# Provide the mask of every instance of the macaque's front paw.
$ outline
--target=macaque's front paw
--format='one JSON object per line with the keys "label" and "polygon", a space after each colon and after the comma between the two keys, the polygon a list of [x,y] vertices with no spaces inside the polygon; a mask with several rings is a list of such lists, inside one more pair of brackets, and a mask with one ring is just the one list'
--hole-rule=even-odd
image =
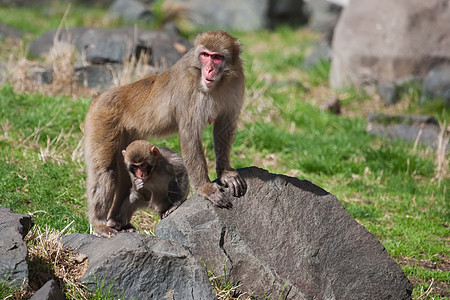
{"label": "macaque's front paw", "polygon": [[115,229],[103,224],[98,224],[94,226],[93,235],[101,237],[109,238],[113,236],[117,235],[118,231],[116,230]]}
{"label": "macaque's front paw", "polygon": [[177,201],[162,214],[161,215],[161,219],[163,219],[167,217],[181,205],[182,203],[181,201]]}
{"label": "macaque's front paw", "polygon": [[230,200],[229,201],[223,192],[223,189],[216,183],[211,183],[207,185],[205,185],[199,190],[199,194],[202,196],[206,199],[210,201],[215,205],[222,208],[232,208],[232,204]]}
{"label": "macaque's front paw", "polygon": [[246,192],[247,188],[247,185],[245,180],[234,170],[230,170],[228,171],[224,171],[220,177],[220,181],[225,187],[229,187],[232,191],[233,192],[233,196],[238,197],[244,196]]}

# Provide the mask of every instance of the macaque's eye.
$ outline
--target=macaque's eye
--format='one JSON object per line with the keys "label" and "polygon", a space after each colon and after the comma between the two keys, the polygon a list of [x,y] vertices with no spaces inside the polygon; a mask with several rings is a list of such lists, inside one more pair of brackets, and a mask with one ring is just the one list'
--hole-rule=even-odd
{"label": "macaque's eye", "polygon": [[225,59],[223,55],[217,54],[213,54],[215,55],[211,55],[212,59],[213,59],[214,63],[218,64],[222,63]]}
{"label": "macaque's eye", "polygon": [[214,53],[201,52],[200,55],[200,56],[202,59],[206,59],[211,58],[214,64],[222,64],[225,59],[225,57],[224,56],[220,54]]}
{"label": "macaque's eye", "polygon": [[[137,170],[139,170],[141,171],[137,173],[139,174],[146,173],[146,175],[149,175],[153,168],[153,166],[146,163],[141,163],[143,164],[131,164],[129,168],[129,172],[136,176]],[[140,174],[139,176],[141,176]]]}
{"label": "macaque's eye", "polygon": [[145,163],[143,167],[145,167],[147,171],[147,175],[148,173],[149,175],[152,170],[153,166],[146,164]]}
{"label": "macaque's eye", "polygon": [[139,167],[139,165],[133,164],[132,163],[129,167],[129,172],[131,172],[134,176],[136,172],[136,171]]}

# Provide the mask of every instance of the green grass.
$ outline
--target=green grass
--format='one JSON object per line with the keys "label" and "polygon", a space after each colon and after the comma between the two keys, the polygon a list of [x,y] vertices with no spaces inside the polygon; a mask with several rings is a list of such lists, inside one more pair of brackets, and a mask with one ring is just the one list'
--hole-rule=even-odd
{"label": "green grass", "polygon": [[[91,5],[87,6],[79,3],[71,3],[67,2],[53,1],[51,5],[31,7],[5,7],[0,4],[0,19],[3,23],[21,30],[25,34],[24,38],[26,42],[31,40],[50,30],[58,28],[66,10],[69,9],[69,13],[63,25],[67,28],[88,26],[89,27],[102,27],[107,28],[123,26],[131,26],[135,25],[122,19],[110,16],[105,9]],[[137,22],[138,28],[153,28],[163,21],[164,17],[161,11],[161,1],[156,1],[155,7],[157,8],[155,14],[155,20],[150,22]]]}
{"label": "green grass", "polygon": [[[10,86],[5,86],[0,89],[0,117],[2,129],[0,140],[0,169],[3,170],[0,179],[0,205],[10,208],[17,212],[32,214],[39,225],[48,225],[62,230],[69,222],[74,221],[74,230],[88,233],[89,225],[85,217],[84,170],[79,160],[73,161],[71,157],[82,136],[80,126],[89,104],[89,99],[74,99],[63,97],[51,97],[39,95],[15,94]],[[41,154],[47,147],[47,139],[54,143],[48,148],[55,151],[47,157]],[[61,133],[63,137],[58,141]]]}
{"label": "green grass", "polygon": [[[391,256],[448,264],[450,253],[449,237],[450,233],[449,194],[450,179],[435,180],[436,165],[433,152],[421,147],[413,149],[413,145],[376,138],[366,133],[366,115],[375,99],[361,90],[332,91],[327,84],[330,62],[324,61],[305,70],[301,69],[301,63],[317,36],[304,30],[281,28],[274,32],[236,33],[243,45],[246,76],[247,100],[232,151],[232,165],[237,168],[255,165],[276,173],[288,174],[309,180],[337,196],[348,212],[380,240]],[[86,217],[85,172],[79,144],[82,137],[81,126],[91,99],[52,96],[17,94],[8,84],[0,88],[0,205],[10,208],[19,213],[30,213],[38,226],[48,226],[61,230],[72,222],[73,230],[86,233],[90,230]],[[35,8],[0,9],[0,19],[35,36],[58,26],[65,9],[60,3],[51,9]],[[405,264],[402,269],[415,284],[414,297],[419,299],[434,280],[433,287],[449,288],[449,272],[430,269],[423,265]],[[394,113],[424,113],[433,115],[441,122],[450,119],[449,110],[437,103],[419,106],[420,88],[413,86],[404,88],[400,105],[395,108],[384,108]],[[69,26],[112,26],[104,20],[105,13],[102,9],[72,6],[68,19]],[[346,112],[340,116],[321,111],[319,107],[330,95],[339,97]],[[205,129],[204,139],[208,160],[214,160],[211,125]],[[167,146],[179,151],[178,137],[155,141],[157,145]],[[434,289],[428,296],[438,299],[449,299],[437,296]],[[211,169],[211,179],[216,176]]]}
{"label": "green grass", "polygon": [[[47,31],[58,27],[65,12],[69,4],[54,1],[51,6],[23,7],[4,7],[0,6],[0,19],[4,23],[19,29],[26,33],[35,37],[46,32]],[[72,4],[70,6],[70,11],[66,23],[68,27],[91,26],[101,26],[118,24],[118,21],[111,21],[112,23],[106,19],[106,11],[102,9],[93,7],[87,7],[82,5]]]}
{"label": "green grass", "polygon": [[5,299],[8,297],[9,297],[14,294],[14,293],[19,291],[19,288],[14,287],[10,287],[6,282],[0,282],[0,297],[1,299]]}

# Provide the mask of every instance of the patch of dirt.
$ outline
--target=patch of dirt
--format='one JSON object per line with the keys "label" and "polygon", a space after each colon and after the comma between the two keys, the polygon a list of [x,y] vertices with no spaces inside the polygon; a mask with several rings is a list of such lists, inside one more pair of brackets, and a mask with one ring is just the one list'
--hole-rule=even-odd
{"label": "patch of dirt", "polygon": [[[427,270],[443,272],[450,272],[450,258],[444,255],[440,255],[436,258],[438,258],[439,262],[432,261],[430,260],[418,259],[407,257],[397,257],[395,258],[398,263],[401,267],[412,266],[416,266]],[[421,291],[422,298],[426,298],[432,295],[437,295],[441,297],[450,297],[450,282],[441,281],[437,281],[433,279],[425,279],[415,276],[410,276],[409,279],[415,288],[420,285],[428,284],[429,288],[426,290]]]}
{"label": "patch of dirt", "polygon": [[398,262],[401,266],[405,266],[410,265],[419,267],[430,270],[437,271],[446,272],[450,272],[450,258],[442,254],[437,257],[440,262],[436,262],[429,260],[418,259],[406,257],[398,257],[396,258]]}

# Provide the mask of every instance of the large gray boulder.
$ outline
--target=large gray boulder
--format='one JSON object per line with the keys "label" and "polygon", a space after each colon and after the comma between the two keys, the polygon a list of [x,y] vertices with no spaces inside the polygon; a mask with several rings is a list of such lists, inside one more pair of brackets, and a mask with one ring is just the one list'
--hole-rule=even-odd
{"label": "large gray boulder", "polygon": [[19,287],[23,284],[28,284],[28,262],[27,264],[28,254],[27,245],[23,239],[32,227],[34,223],[29,215],[13,213],[9,208],[0,207],[0,281],[6,282],[11,286]]}
{"label": "large gray boulder", "polygon": [[359,86],[372,85],[382,81],[392,82],[407,77],[422,77],[431,69],[436,66],[450,61],[450,6],[447,1],[439,0],[376,0],[351,0],[349,5],[344,9],[336,27],[333,38],[333,54],[330,75],[330,84],[337,89],[353,85]]}
{"label": "large gray boulder", "polygon": [[119,63],[133,55],[138,55],[142,52],[148,52],[151,56],[151,60],[149,64],[166,68],[171,66],[189,50],[192,46],[190,42],[183,38],[175,34],[167,33],[162,31],[146,30],[141,30],[130,27],[110,29],[79,27],[59,31],[53,30],[45,33],[35,40],[30,43],[29,47],[30,53],[36,56],[41,56],[48,52],[53,45],[54,39],[71,43],[76,47],[80,54],[84,52],[84,59],[92,64]]}
{"label": "large gray boulder", "polygon": [[240,174],[246,179],[248,186],[247,194],[240,198],[232,198],[233,209],[228,210],[218,208],[195,194],[167,218],[157,224],[156,235],[178,242],[188,247],[197,258],[204,261],[217,274],[223,274],[225,268],[234,281],[241,284],[240,289],[261,298],[288,299],[411,299],[412,285],[394,260],[390,257],[381,243],[369,232],[345,211],[341,203],[331,194],[307,181],[281,175],[276,175],[255,167],[238,170]]}
{"label": "large gray boulder", "polygon": [[20,39],[22,36],[22,32],[19,30],[15,28],[2,23],[0,23],[0,40],[8,38],[16,39]]}
{"label": "large gray boulder", "polygon": [[187,249],[179,244],[158,237],[135,233],[124,233],[108,239],[86,234],[75,233],[62,237],[63,245],[78,253],[87,254],[89,266],[81,281],[91,291],[102,284],[107,290],[110,286],[112,293],[124,299],[194,299],[201,300],[216,299],[204,267],[201,263],[193,257]]}

